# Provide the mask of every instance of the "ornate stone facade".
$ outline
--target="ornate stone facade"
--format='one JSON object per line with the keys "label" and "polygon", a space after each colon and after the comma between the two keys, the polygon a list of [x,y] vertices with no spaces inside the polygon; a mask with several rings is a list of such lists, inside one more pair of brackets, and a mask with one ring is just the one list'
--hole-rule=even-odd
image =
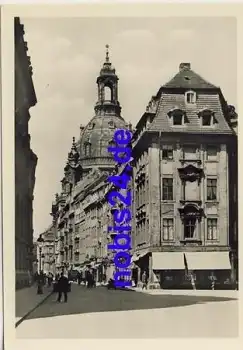
{"label": "ornate stone facade", "polygon": [[193,283],[200,287],[210,287],[212,278],[216,278],[218,283],[223,285],[235,279],[234,251],[237,240],[237,164],[236,160],[237,150],[237,138],[235,130],[237,126],[237,114],[232,115],[220,89],[209,83],[192,71],[189,64],[181,64],[179,73],[168,83],[161,87],[137,125],[133,143],[134,171],[133,187],[134,191],[133,214],[134,219],[133,230],[133,239],[134,259],[139,271],[146,271],[149,277],[150,285],[168,288],[180,285],[184,288],[192,288]]}
{"label": "ornate stone facade", "polygon": [[30,148],[30,137],[28,129],[28,125],[30,117],[29,109],[35,105],[37,101],[32,79],[32,68],[30,64],[30,58],[27,54],[28,49],[27,44],[24,40],[24,30],[23,26],[20,22],[19,18],[15,18],[15,257],[16,279],[16,288],[20,288],[29,285],[30,277],[32,273],[33,261],[33,257],[32,253],[33,247],[33,225],[32,221],[33,213],[33,194],[35,182],[35,170],[37,163],[37,157]]}

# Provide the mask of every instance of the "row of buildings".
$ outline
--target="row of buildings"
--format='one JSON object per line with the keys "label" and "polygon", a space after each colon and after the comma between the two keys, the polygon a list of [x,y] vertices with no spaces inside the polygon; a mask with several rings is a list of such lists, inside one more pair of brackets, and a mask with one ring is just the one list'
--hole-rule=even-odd
{"label": "row of buildings", "polygon": [[107,47],[106,58],[97,80],[98,92],[97,102],[94,107],[95,115],[86,126],[80,126],[80,140],[73,140],[64,171],[61,193],[57,194],[52,206],[52,223],[50,228],[42,234],[43,240],[52,231],[52,258],[43,256],[43,263],[47,271],[57,273],[64,269],[76,269],[83,271],[88,268],[92,268],[98,281],[112,277],[115,268],[113,260],[114,251],[108,251],[107,246],[114,238],[117,232],[108,232],[108,226],[114,225],[113,210],[122,208],[123,204],[118,199],[115,208],[111,208],[106,199],[109,191],[114,190],[114,186],[106,181],[109,173],[121,174],[125,168],[114,163],[112,155],[107,152],[107,146],[114,144],[113,136],[116,129],[122,128],[133,131],[133,139],[131,144],[133,151],[133,166],[131,188],[133,196],[132,207],[132,278],[136,281],[141,280],[141,274],[146,271],[150,288],[191,287],[192,279],[198,288],[210,285],[213,278],[223,285],[237,281],[238,241],[238,217],[237,115],[233,106],[229,105],[223,95],[220,88],[206,81],[192,70],[189,63],[181,63],[175,76],[158,90],[157,94],[152,97],[144,113],[134,129],[121,117],[121,109],[118,99],[118,76],[110,61]]}
{"label": "row of buildings", "polygon": [[27,44],[24,40],[24,27],[16,16],[14,23],[15,47],[15,258],[16,280],[16,289],[24,287],[30,284],[33,265],[33,225],[32,221],[33,215],[33,194],[35,182],[35,171],[37,163],[37,157],[30,147],[30,136],[28,126],[30,118],[29,109],[34,106],[37,102],[35,91],[32,78],[32,70],[30,58],[27,54],[28,49]]}

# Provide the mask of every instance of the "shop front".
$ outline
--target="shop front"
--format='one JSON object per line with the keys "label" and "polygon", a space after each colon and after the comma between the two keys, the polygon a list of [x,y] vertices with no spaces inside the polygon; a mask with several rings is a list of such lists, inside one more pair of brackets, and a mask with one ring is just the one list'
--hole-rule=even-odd
{"label": "shop front", "polygon": [[230,256],[228,251],[220,251],[216,252],[186,252],[185,254],[187,263],[188,271],[193,273],[196,289],[231,289],[233,285],[231,279],[231,269]]}
{"label": "shop front", "polygon": [[232,289],[232,284],[230,279],[231,273],[231,267],[228,251],[222,252],[158,252],[152,253],[152,268],[155,275],[159,278],[160,288],[165,289]]}

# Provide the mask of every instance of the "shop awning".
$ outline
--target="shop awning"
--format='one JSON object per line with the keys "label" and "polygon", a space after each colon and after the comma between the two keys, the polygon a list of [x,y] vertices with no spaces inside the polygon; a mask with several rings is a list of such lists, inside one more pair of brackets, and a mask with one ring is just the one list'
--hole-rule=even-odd
{"label": "shop awning", "polygon": [[190,270],[227,270],[231,269],[230,261],[229,257],[229,253],[230,252],[227,251],[223,252],[186,252],[185,254],[187,262],[188,268]]}
{"label": "shop awning", "polygon": [[183,252],[153,252],[152,255],[152,268],[155,270],[184,270],[185,268]]}

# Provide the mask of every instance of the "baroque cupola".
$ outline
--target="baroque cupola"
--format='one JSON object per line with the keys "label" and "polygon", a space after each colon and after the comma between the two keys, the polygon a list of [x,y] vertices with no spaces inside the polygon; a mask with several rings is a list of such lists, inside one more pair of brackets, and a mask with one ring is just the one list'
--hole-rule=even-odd
{"label": "baroque cupola", "polygon": [[100,73],[96,80],[97,86],[97,101],[94,107],[95,115],[86,126],[80,125],[80,139],[77,144],[77,148],[79,153],[79,162],[82,167],[83,175],[87,174],[91,169],[96,168],[102,171],[109,171],[114,168],[115,162],[114,164],[113,155],[107,151],[107,149],[113,138],[116,129],[126,129],[128,128],[127,124],[121,115],[121,108],[118,99],[118,77],[115,69],[110,60],[109,47],[110,46],[106,45],[106,51],[105,60],[101,68]]}
{"label": "baroque cupola", "polygon": [[105,61],[100,71],[100,74],[97,79],[98,91],[98,100],[95,106],[95,111],[97,115],[113,114],[120,115],[121,109],[118,99],[118,82],[119,78],[116,74],[116,70],[112,65],[110,61],[109,52],[109,45],[106,45],[106,56]]}

